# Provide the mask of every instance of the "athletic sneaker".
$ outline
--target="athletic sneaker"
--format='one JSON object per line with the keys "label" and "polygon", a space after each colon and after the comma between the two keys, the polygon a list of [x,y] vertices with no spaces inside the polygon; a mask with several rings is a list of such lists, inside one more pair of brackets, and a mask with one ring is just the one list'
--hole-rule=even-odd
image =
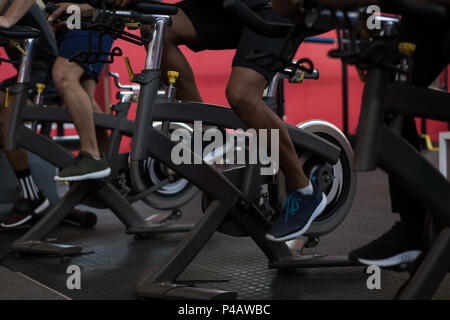
{"label": "athletic sneaker", "polygon": [[413,228],[409,227],[403,222],[397,222],[391,230],[372,242],[362,247],[351,252],[349,256],[351,260],[367,265],[376,265],[382,267],[393,267],[414,262],[421,253],[422,251],[422,238],[420,232]]}
{"label": "athletic sneaker", "polygon": [[77,181],[95,179],[99,179],[104,178],[110,175],[111,171],[106,160],[102,157],[103,158],[97,160],[93,157],[87,152],[81,151],[76,158],[73,165],[59,172],[59,174],[53,179],[56,181]]}
{"label": "athletic sneaker", "polygon": [[23,198],[17,200],[13,209],[11,213],[0,225],[3,228],[13,228],[18,227],[25,224],[48,208],[50,204],[49,200],[46,198],[42,192],[38,192],[38,199],[34,200],[27,199]]}
{"label": "athletic sneaker", "polygon": [[266,236],[268,240],[280,242],[291,240],[304,234],[310,227],[312,222],[323,212],[326,207],[327,202],[325,194],[321,192],[316,184],[312,181],[313,189],[313,193],[310,195],[304,195],[298,191],[293,192],[288,195],[285,201],[282,209],[282,213],[273,224]]}

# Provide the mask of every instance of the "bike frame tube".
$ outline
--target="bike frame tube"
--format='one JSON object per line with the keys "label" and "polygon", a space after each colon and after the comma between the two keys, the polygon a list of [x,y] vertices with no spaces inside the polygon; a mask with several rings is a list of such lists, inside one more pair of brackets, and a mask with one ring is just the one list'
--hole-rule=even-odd
{"label": "bike frame tube", "polygon": [[27,54],[26,55],[22,55],[21,62],[18,72],[17,81],[17,83],[28,83],[30,79],[32,61],[34,53],[35,46],[38,40],[38,39],[34,38],[24,39],[24,50]]}
{"label": "bike frame tube", "polygon": [[22,55],[17,78],[17,82],[14,87],[14,101],[12,107],[11,117],[9,120],[9,125],[5,148],[9,150],[17,149],[18,145],[18,136],[19,130],[22,125],[21,116],[23,109],[27,102],[32,60],[34,54],[35,46],[38,39],[30,38],[24,40],[24,49],[27,55]]}
{"label": "bike frame tube", "polygon": [[355,171],[368,171],[376,169],[378,162],[378,153],[380,134],[380,127],[384,120],[383,116],[385,85],[388,81],[389,74],[386,71],[378,69],[373,69],[368,72],[364,89],[357,133],[356,153],[355,162]]}
{"label": "bike frame tube", "polygon": [[148,83],[143,83],[141,86],[132,141],[130,157],[132,162],[140,161],[146,159],[147,155],[148,130],[151,126],[155,100],[160,84],[160,68],[165,31],[169,22],[163,18],[155,20],[152,40],[149,46],[146,59],[145,68],[141,73],[151,79]]}

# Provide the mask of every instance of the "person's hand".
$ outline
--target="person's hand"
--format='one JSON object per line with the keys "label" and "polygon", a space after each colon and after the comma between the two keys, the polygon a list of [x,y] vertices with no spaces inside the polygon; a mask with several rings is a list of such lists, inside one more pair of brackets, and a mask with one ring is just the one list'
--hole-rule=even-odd
{"label": "person's hand", "polygon": [[8,20],[5,16],[0,16],[0,28],[10,28],[11,26],[10,22]]}
{"label": "person's hand", "polygon": [[69,6],[74,5],[78,6],[80,9],[81,18],[91,17],[95,9],[88,4],[78,4],[66,2],[62,2],[55,5],[59,6],[58,7],[53,13],[48,16],[48,21],[54,26],[58,28],[67,26],[66,25],[66,21],[59,21],[60,16],[67,13],[67,10]]}

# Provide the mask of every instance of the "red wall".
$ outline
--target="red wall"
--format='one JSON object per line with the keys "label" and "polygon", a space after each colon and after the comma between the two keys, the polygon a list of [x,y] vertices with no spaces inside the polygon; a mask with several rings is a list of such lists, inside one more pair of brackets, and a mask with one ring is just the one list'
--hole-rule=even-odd
{"label": "red wall", "polygon": [[[298,57],[308,57],[312,59],[320,73],[320,80],[309,80],[297,85],[288,84],[286,88],[286,105],[287,123],[296,124],[308,119],[319,118],[329,121],[342,128],[342,100],[341,77],[341,64],[339,60],[329,58],[326,53],[335,45],[329,45],[309,43],[304,43],[298,51]],[[182,49],[193,68],[200,91],[205,101],[214,104],[227,105],[224,91],[231,69],[231,63],[233,56],[233,50],[221,51],[209,51],[194,53],[186,48]],[[361,99],[362,85],[353,66],[349,66],[349,125],[351,134],[355,132],[358,119]],[[119,40],[114,44],[121,47],[125,56],[129,57],[135,73],[140,72],[144,64],[145,56],[145,49]],[[128,83],[128,77],[122,57],[117,57],[115,63],[110,66],[110,70],[121,74],[121,82]],[[432,121],[428,129],[434,141],[439,131],[449,131],[446,123]],[[13,73],[11,66],[3,63],[0,67],[0,81]],[[110,83],[111,91],[110,101],[115,102],[115,90],[112,79]],[[102,100],[102,92],[97,92],[97,99]],[[334,31],[323,36],[334,37]],[[174,0],[169,0],[166,2],[174,2]],[[0,55],[4,56],[1,50]]]}

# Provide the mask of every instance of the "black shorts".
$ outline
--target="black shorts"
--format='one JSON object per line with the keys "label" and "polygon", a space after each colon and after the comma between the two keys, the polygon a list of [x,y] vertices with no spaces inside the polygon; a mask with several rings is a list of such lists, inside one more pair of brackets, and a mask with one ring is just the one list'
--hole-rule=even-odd
{"label": "black shorts", "polygon": [[[245,58],[253,51],[260,52],[275,52],[280,48],[284,41],[282,38],[272,38],[263,36],[255,33],[244,27],[224,10],[220,2],[207,0],[194,0],[196,1],[185,0],[176,4],[188,17],[191,21],[194,27],[201,44],[196,47],[190,47],[192,51],[234,49],[237,49],[232,65],[251,69],[261,74],[269,81],[273,78],[276,72],[263,67],[253,61],[249,61]],[[273,11],[270,5],[263,5],[252,9],[265,20],[273,22],[289,22],[289,20],[283,18]]]}

